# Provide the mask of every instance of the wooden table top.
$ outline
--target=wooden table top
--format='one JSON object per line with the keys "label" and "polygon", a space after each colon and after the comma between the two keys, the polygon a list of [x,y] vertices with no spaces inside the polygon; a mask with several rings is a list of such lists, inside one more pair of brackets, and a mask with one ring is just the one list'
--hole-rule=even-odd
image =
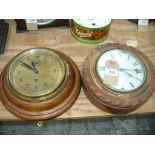
{"label": "wooden table top", "polygon": [[[56,49],[69,55],[75,62],[81,71],[84,60],[87,56],[96,46],[101,45],[108,43],[134,44],[137,43],[136,47],[144,53],[152,62],[155,66],[155,23],[151,22],[147,28],[138,28],[137,25],[127,20],[113,20],[110,30],[108,39],[99,44],[94,45],[88,44],[84,44],[76,40],[71,36],[70,29],[66,28],[44,28],[37,31],[33,31],[21,33],[16,33],[16,23],[12,20],[6,20],[10,25],[7,41],[5,53],[0,56],[0,73],[5,65],[16,55],[24,50],[31,48],[38,47],[46,47]],[[83,92],[83,90],[81,90],[80,94],[77,100],[73,106],[66,112],[56,119],[77,118],[82,118],[103,117],[112,116],[112,114],[107,113],[100,110],[90,103]],[[150,99],[141,107],[137,110],[129,114],[140,114],[155,113],[155,92]],[[20,120],[6,109],[5,108],[0,101],[0,120]]]}

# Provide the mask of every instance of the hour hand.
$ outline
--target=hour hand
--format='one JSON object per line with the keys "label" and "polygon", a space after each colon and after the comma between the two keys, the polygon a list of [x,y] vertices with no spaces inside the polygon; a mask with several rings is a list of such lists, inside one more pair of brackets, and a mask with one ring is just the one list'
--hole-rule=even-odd
{"label": "hour hand", "polygon": [[35,63],[34,62],[33,60],[32,62],[32,66],[33,66],[35,70],[37,70],[36,67]]}
{"label": "hour hand", "polygon": [[[119,68],[119,71],[135,71],[138,75],[138,73],[142,73],[142,69],[131,69]],[[100,70],[105,70],[105,67],[99,67]]]}
{"label": "hour hand", "polygon": [[141,81],[139,78],[135,77],[131,74],[129,73],[125,70],[122,71],[127,74],[129,76],[140,81]]}
{"label": "hour hand", "polygon": [[29,65],[22,61],[20,61],[26,68],[35,72],[36,73],[40,72],[35,68]]}

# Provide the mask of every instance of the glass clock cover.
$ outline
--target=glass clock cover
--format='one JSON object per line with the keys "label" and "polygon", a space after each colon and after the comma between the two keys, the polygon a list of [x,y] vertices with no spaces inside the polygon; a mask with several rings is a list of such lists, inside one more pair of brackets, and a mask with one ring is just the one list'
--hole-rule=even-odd
{"label": "glass clock cover", "polygon": [[145,66],[139,58],[131,53],[126,51],[124,51],[121,49],[114,49],[104,53],[99,57],[97,62],[96,65],[96,70],[97,76],[101,82],[109,88],[116,91],[121,92],[131,92],[137,89],[142,86],[145,81],[146,77],[146,71]]}
{"label": "glass clock cover", "polygon": [[36,97],[46,95],[53,92],[58,89],[61,84],[62,84],[65,77],[65,71],[66,71],[64,62],[63,61],[58,55],[53,52],[44,49],[40,50],[36,49],[31,49],[33,50],[24,53],[14,59],[9,69],[8,74],[9,82],[14,90],[20,94],[24,96],[32,97]]}

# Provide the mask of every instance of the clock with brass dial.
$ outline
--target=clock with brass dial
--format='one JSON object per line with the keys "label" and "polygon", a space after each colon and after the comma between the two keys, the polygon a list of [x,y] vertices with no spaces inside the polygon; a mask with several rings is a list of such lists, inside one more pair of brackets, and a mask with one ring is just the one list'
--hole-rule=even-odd
{"label": "clock with brass dial", "polygon": [[7,109],[17,116],[24,119],[39,120],[53,118],[59,115],[64,112],[71,107],[71,106],[75,101],[78,96],[80,89],[80,77],[78,69],[73,61],[69,57],[62,53],[58,51],[52,49],[44,48],[35,48],[24,51],[11,60],[6,66],[2,72],[0,77],[1,87],[0,92],[1,96],[1,100]]}
{"label": "clock with brass dial", "polygon": [[149,59],[137,49],[130,47],[126,45],[114,44],[108,44],[106,45],[98,46],[86,59],[84,65],[82,73],[84,90],[86,94],[92,103],[102,110],[113,113],[127,113],[132,111],[140,107],[152,94],[155,88],[155,84],[154,80],[155,78],[155,74],[153,66]]}

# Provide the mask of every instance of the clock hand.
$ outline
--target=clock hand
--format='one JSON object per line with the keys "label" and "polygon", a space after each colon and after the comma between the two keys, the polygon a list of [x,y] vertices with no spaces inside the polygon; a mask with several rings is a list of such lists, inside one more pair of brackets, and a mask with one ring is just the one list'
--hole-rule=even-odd
{"label": "clock hand", "polygon": [[131,74],[124,70],[121,70],[129,76],[140,81],[141,81],[139,78],[135,77]]}
{"label": "clock hand", "polygon": [[141,73],[141,69],[129,69],[119,68],[120,71],[128,71],[126,70],[131,71],[135,71],[137,73]]}
{"label": "clock hand", "polygon": [[31,66],[22,61],[20,61],[26,68],[35,72],[36,74],[40,72],[39,71]]}
{"label": "clock hand", "polygon": [[32,60],[32,66],[33,66],[36,71],[37,69],[34,62]]}
{"label": "clock hand", "polygon": [[[130,70],[137,71],[138,73],[138,69],[127,69],[119,68],[119,70],[125,73],[129,76],[138,80],[141,81],[141,80],[136,77],[135,77],[131,74],[126,71],[126,70]],[[100,67],[100,69],[105,70],[105,67]]]}
{"label": "clock hand", "polygon": [[[119,68],[120,71],[126,71],[127,70],[132,71],[136,71],[138,73],[142,72],[141,71],[141,69],[129,69]],[[99,67],[100,69],[105,70],[105,67]]]}

